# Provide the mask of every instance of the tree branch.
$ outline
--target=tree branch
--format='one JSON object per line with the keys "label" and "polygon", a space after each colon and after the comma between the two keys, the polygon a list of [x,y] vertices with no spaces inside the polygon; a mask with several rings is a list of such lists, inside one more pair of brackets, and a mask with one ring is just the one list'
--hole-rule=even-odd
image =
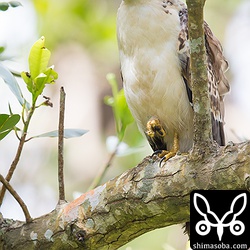
{"label": "tree branch", "polygon": [[39,218],[28,224],[7,221],[1,225],[0,236],[0,245],[5,249],[30,249],[34,246],[38,249],[48,249],[53,246],[62,249],[80,248],[85,249],[116,249],[142,234],[158,228],[181,223],[189,220],[189,193],[195,189],[246,189],[246,183],[249,187],[250,159],[250,141],[236,145],[227,145],[198,161],[183,155],[172,158],[159,168],[159,158],[147,157],[136,167],[109,181],[101,186],[84,194],[72,202],[59,207],[51,213]]}
{"label": "tree branch", "polygon": [[[5,178],[6,182],[10,182],[18,163],[20,159],[23,148],[26,141],[26,138],[30,122],[36,108],[35,103],[35,101],[32,105],[31,109],[29,110],[26,122],[23,116],[24,127],[22,132],[22,136],[21,136],[16,154],[14,159],[11,165]],[[6,190],[6,188],[4,185],[0,191],[0,206],[1,206],[3,201]]]}
{"label": "tree branch", "polygon": [[194,138],[193,155],[201,156],[201,149],[208,152],[215,149],[214,148],[212,133],[211,115],[209,94],[208,89],[208,81],[207,66],[206,68],[207,61],[205,49],[204,24],[203,11],[205,3],[205,0],[187,0],[188,12],[188,27],[190,46],[190,62],[191,82],[193,98],[194,116]]}
{"label": "tree branch", "polygon": [[16,200],[19,204],[21,208],[22,209],[26,219],[26,223],[30,223],[32,220],[32,219],[29,212],[27,207],[23,200],[21,198],[9,183],[0,173],[0,181],[4,186],[11,194]]}
{"label": "tree branch", "polygon": [[63,156],[64,136],[64,124],[65,104],[65,97],[66,95],[63,87],[61,87],[60,92],[60,110],[59,117],[58,136],[58,173],[59,193],[59,203],[63,201],[65,201],[65,197],[64,180],[64,160]]}

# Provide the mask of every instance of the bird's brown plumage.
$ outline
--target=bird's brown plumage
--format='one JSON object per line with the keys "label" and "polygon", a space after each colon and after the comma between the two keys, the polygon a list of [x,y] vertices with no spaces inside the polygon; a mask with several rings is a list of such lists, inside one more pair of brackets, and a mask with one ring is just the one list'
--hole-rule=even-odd
{"label": "bird's brown plumage", "polygon": [[[218,39],[214,35],[206,22],[204,20],[204,28],[205,42],[207,61],[208,83],[211,107],[212,129],[214,141],[215,139],[219,145],[225,145],[224,124],[224,95],[229,91],[230,87],[227,78],[225,77],[225,73],[228,68],[228,63],[225,58],[223,54],[223,50],[221,45]],[[185,5],[183,5],[183,9],[179,12],[180,14],[180,19],[181,29],[179,37],[179,47],[180,59],[182,67],[182,73],[188,88],[187,87],[187,92],[189,96],[191,103],[192,101],[192,95],[190,83],[190,59],[188,37],[188,14],[187,9]]]}

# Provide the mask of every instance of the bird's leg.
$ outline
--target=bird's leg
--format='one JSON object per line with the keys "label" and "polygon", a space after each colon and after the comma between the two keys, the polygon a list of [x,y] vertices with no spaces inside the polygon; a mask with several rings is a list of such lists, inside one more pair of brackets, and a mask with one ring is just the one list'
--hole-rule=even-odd
{"label": "bird's leg", "polygon": [[172,149],[162,156],[160,163],[161,162],[166,161],[176,155],[179,150],[179,140],[177,132],[175,130],[174,135],[174,137]]}
{"label": "bird's leg", "polygon": [[161,158],[160,164],[166,161],[176,155],[179,150],[179,140],[178,135],[176,131],[174,132],[174,136],[173,145],[170,151],[167,150],[167,145],[165,139],[166,132],[158,118],[152,117],[147,123],[147,129],[145,133],[150,144],[154,151],[153,155],[158,155],[159,158]]}

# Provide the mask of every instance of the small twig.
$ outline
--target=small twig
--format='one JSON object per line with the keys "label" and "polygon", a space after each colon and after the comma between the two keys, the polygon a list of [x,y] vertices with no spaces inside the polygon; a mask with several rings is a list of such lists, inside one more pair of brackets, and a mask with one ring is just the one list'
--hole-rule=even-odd
{"label": "small twig", "polygon": [[25,118],[25,103],[22,107],[22,111],[21,116],[23,124],[25,124],[26,123]]}
{"label": "small twig", "polygon": [[[25,121],[24,122],[24,127],[21,138],[20,139],[17,151],[14,159],[6,176],[5,180],[9,182],[10,182],[18,163],[20,159],[21,154],[25,143],[28,129],[31,119],[35,110],[35,102],[34,102],[28,114],[27,120]],[[6,187],[4,185],[0,191],[0,207],[1,205],[6,191]]]}
{"label": "small twig", "polygon": [[21,140],[20,136],[19,136],[17,131],[17,127],[14,127],[14,132],[16,136],[19,141]]}
{"label": "small twig", "polygon": [[235,137],[239,142],[243,142],[249,140],[248,138],[242,136],[242,137],[238,135],[234,129],[230,129],[230,131]]}
{"label": "small twig", "polygon": [[4,177],[0,174],[0,181],[4,186],[11,194],[16,200],[19,204],[23,211],[26,219],[27,224],[28,223],[32,222],[33,219],[32,218],[30,215],[30,214],[26,205],[19,195],[17,193],[9,183],[10,182],[6,181]]}
{"label": "small twig", "polygon": [[[6,181],[8,181],[8,183],[11,179],[15,170],[20,158],[23,147],[25,142],[26,134],[27,133],[23,134],[20,140],[16,155],[13,161],[6,177]],[[0,206],[2,205],[3,199],[6,191],[6,187],[4,185],[0,191]]]}
{"label": "small twig", "polygon": [[115,156],[119,146],[121,142],[118,142],[118,143],[115,149],[110,155],[107,162],[101,170],[100,172],[95,178],[89,187],[88,190],[91,190],[95,188],[99,185],[100,185],[101,181],[105,175],[109,167],[110,167]]}
{"label": "small twig", "polygon": [[58,131],[59,129],[58,136],[58,172],[59,192],[59,204],[61,201],[65,201],[64,179],[64,160],[63,156],[64,136],[64,123],[65,103],[65,97],[66,95],[63,87],[61,87],[60,92],[60,107],[59,122],[59,126]]}

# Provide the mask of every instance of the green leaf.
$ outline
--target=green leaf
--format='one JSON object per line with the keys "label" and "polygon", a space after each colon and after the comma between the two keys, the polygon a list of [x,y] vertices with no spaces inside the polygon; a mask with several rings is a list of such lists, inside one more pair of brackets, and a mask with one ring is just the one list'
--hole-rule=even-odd
{"label": "green leaf", "polygon": [[34,80],[34,88],[33,93],[35,97],[39,96],[42,93],[45,86],[46,81],[47,77],[48,76],[43,73],[39,74]]}
{"label": "green leaf", "polygon": [[5,11],[9,8],[9,4],[6,2],[1,2],[0,5],[0,9],[1,11]]}
{"label": "green leaf", "polygon": [[110,85],[111,85],[113,97],[105,97],[104,102],[108,105],[112,107],[115,121],[116,125],[116,129],[118,138],[122,141],[126,129],[128,125],[134,121],[134,120],[127,105],[123,89],[119,91],[118,90],[118,85],[114,74],[107,74],[107,79]]}
{"label": "green leaf", "polygon": [[2,64],[0,62],[0,76],[8,86],[12,92],[16,97],[19,102],[22,106],[25,104],[27,109],[31,108],[30,107],[29,103],[25,100],[23,96],[20,88],[15,78],[11,72]]}
{"label": "green leaf", "polygon": [[105,96],[104,99],[104,103],[109,106],[113,107],[114,105],[114,98],[110,96]]}
{"label": "green leaf", "polygon": [[39,96],[42,93],[45,86],[45,84],[52,84],[56,82],[54,81],[58,78],[58,74],[54,71],[52,67],[50,67],[43,73],[42,73],[35,78],[34,81],[34,88],[35,88],[33,92],[35,98]]}
{"label": "green leaf", "polygon": [[54,71],[53,66],[49,67],[48,68],[48,64],[50,57],[51,53],[50,52],[46,47],[45,49],[45,39],[46,38],[42,37],[37,41],[35,42],[31,49],[29,57],[29,63],[30,73],[26,72],[22,72],[21,75],[23,79],[27,85],[28,90],[32,93],[33,101],[33,102],[36,101],[37,97],[42,93],[45,87],[45,84],[53,84],[58,77],[58,73]]}
{"label": "green leaf", "polygon": [[[87,133],[88,131],[89,130],[77,129],[65,129],[64,132],[64,138],[66,139],[75,137],[79,137]],[[54,130],[56,131],[53,131],[39,135],[33,137],[33,138],[50,137],[58,137],[58,130]]]}
{"label": "green leaf", "polygon": [[17,124],[20,119],[20,116],[17,114],[12,115],[4,114],[0,114],[0,131],[5,131],[3,130],[11,129]]}
{"label": "green leaf", "polygon": [[0,46],[0,54],[4,52],[5,48],[6,47]]}
{"label": "green leaf", "polygon": [[9,2],[1,2],[0,5],[0,9],[1,11],[5,11],[8,10],[9,7],[13,7],[14,8],[19,6],[23,6],[22,5],[20,2],[16,1],[11,1]]}
{"label": "green leaf", "polygon": [[126,128],[130,124],[134,121],[134,118],[132,116],[127,104],[124,93],[124,91],[123,89],[119,91],[116,97],[116,110],[118,118],[119,118],[120,128],[118,132],[118,137],[122,140],[124,136]]}
{"label": "green leaf", "polygon": [[11,131],[12,130],[8,130],[4,132],[0,132],[0,141],[8,135]]}
{"label": "green leaf", "polygon": [[21,72],[21,76],[25,83],[26,83],[27,87],[28,90],[32,93],[34,92],[33,87],[33,82],[29,73],[27,72]]}
{"label": "green leaf", "polygon": [[37,41],[35,42],[31,49],[29,57],[29,66],[31,78],[33,80],[47,69],[51,53],[50,52],[46,47],[45,49],[45,39],[46,38],[42,37]]}
{"label": "green leaf", "polygon": [[4,114],[0,114],[0,140],[2,140],[12,129],[13,131],[14,126],[19,122],[20,118],[21,117],[17,114],[12,115]]}
{"label": "green leaf", "polygon": [[55,83],[55,80],[58,79],[58,73],[55,71],[53,66],[52,66],[48,68],[47,68],[45,72],[44,71],[45,76],[46,74],[48,78],[46,79],[46,83],[51,84]]}
{"label": "green leaf", "polygon": [[50,57],[51,53],[50,52],[44,45],[45,45],[45,39],[46,38],[42,37],[37,41],[35,42],[31,49],[29,57],[29,65],[30,73],[28,72],[23,72],[22,71],[21,76],[27,85],[27,89],[32,93],[33,101],[34,102],[36,102],[38,96],[41,95],[45,87],[45,84],[53,84],[58,77],[58,73],[54,71],[53,66],[49,67],[48,68],[48,64]]}
{"label": "green leaf", "polygon": [[131,124],[134,120],[134,119],[128,107],[124,93],[124,89],[120,90],[117,96],[117,100],[116,102],[117,106],[118,114],[121,120],[122,125],[126,127],[127,125]]}
{"label": "green leaf", "polygon": [[117,83],[116,79],[115,74],[111,73],[108,73],[106,77],[108,81],[112,88],[112,92],[114,97],[117,95],[118,91]]}
{"label": "green leaf", "polygon": [[9,5],[14,8],[17,7],[22,6],[22,4],[20,2],[16,1],[11,1],[10,0]]}

